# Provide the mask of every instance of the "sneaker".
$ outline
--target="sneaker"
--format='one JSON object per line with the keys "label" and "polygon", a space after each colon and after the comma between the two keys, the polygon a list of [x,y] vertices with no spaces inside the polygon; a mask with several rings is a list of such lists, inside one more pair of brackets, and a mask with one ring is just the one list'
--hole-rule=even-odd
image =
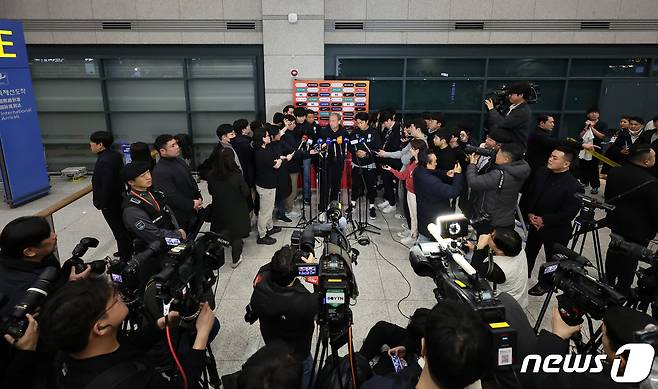
{"label": "sneaker", "polygon": [[598,194],[599,188],[592,188],[590,192],[592,194]]}
{"label": "sneaker", "polygon": [[282,228],[278,226],[274,226],[273,228],[267,231],[266,236],[270,236],[274,234],[278,233],[282,231]]}
{"label": "sneaker", "polygon": [[402,239],[401,242],[403,244],[406,246],[413,246],[416,242],[416,240],[417,239],[410,236]]}
{"label": "sneaker", "polygon": [[282,221],[286,223],[288,223],[292,222],[292,220],[284,214],[283,215],[279,215],[275,216],[276,219]]}
{"label": "sneaker", "polygon": [[112,254],[113,257],[117,258],[121,257],[120,256],[119,252],[116,252]]}
{"label": "sneaker", "polygon": [[369,211],[369,215],[370,219],[375,220],[376,218],[376,211],[375,207],[370,207]]}
{"label": "sneaker", "polygon": [[243,259],[241,255],[237,262],[233,261],[232,260],[231,266],[233,269],[237,268],[242,261]]}
{"label": "sneaker", "polygon": [[398,237],[403,239],[406,238],[410,237],[411,230],[406,230],[405,231],[399,232],[396,234]]}
{"label": "sneaker", "polygon": [[397,206],[388,205],[388,206],[382,209],[382,212],[386,214],[389,214],[395,212],[397,208],[395,207]]}
{"label": "sneaker", "polygon": [[257,240],[257,244],[266,245],[272,245],[276,243],[276,239],[269,236],[266,236],[262,238],[259,237]]}
{"label": "sneaker", "polygon": [[293,210],[294,211],[287,212],[286,215],[289,218],[295,218],[301,216],[301,213],[297,211]]}
{"label": "sneaker", "polygon": [[395,216],[396,219],[401,219],[399,220],[406,219],[403,215],[399,214],[396,213]]}
{"label": "sneaker", "polygon": [[386,208],[390,206],[390,203],[386,200],[378,204],[377,205],[378,208],[382,209]]}

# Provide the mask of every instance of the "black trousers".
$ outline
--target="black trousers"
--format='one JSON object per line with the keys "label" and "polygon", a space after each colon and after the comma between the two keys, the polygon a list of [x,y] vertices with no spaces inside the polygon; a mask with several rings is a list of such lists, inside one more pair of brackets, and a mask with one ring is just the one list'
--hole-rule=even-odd
{"label": "black trousers", "polygon": [[123,261],[127,261],[131,259],[134,250],[132,240],[126,228],[123,223],[122,216],[122,212],[121,208],[105,209],[101,211],[105,220],[110,228],[114,237],[117,242],[119,256]]}
{"label": "black trousers", "polygon": [[325,211],[330,201],[338,201],[341,188],[341,179],[343,174],[344,160],[328,158],[322,162],[325,165],[320,167],[324,170],[321,175],[320,201],[319,203],[320,211]]}
{"label": "black trousers", "polygon": [[374,204],[376,196],[376,184],[377,178],[375,169],[369,169],[357,167],[353,167],[352,172],[352,196],[351,200],[355,201],[366,193],[369,204]]}
{"label": "black trousers", "polygon": [[384,199],[388,201],[391,206],[395,206],[397,201],[397,184],[398,180],[394,175],[387,171],[382,171],[382,179],[384,187]]}
{"label": "black trousers", "polygon": [[[403,345],[407,337],[407,331],[406,329],[391,323],[383,321],[379,321],[370,329],[359,352],[370,361],[376,356],[381,354],[381,347],[386,344],[391,348]],[[379,375],[383,375],[394,372],[394,369],[390,357],[383,356],[374,368],[375,373]],[[412,350],[407,350],[408,353]]]}
{"label": "black trousers", "polygon": [[552,261],[553,247],[556,243],[567,245],[569,241],[571,232],[571,226],[565,226],[564,229],[560,229],[560,231],[566,231],[566,233],[556,233],[557,228],[554,228],[548,231],[543,228],[538,231],[531,225],[528,232],[528,236],[525,249],[528,267],[528,277],[530,277],[536,261],[536,258],[542,245],[544,246],[544,250],[546,261]]}
{"label": "black trousers", "polygon": [[617,250],[613,248],[608,248],[605,261],[605,267],[606,277],[609,285],[613,287],[617,291],[628,297],[630,294],[631,286],[633,282],[638,265],[638,261],[632,258],[626,253]]}
{"label": "black trousers", "polygon": [[588,161],[579,158],[579,179],[585,186],[589,185],[593,188],[600,188],[599,171],[599,160],[593,157],[592,160]]}

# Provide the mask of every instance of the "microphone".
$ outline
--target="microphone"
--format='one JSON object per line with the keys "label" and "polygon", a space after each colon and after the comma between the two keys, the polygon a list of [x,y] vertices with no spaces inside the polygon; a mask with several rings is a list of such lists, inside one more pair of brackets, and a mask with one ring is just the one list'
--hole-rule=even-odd
{"label": "microphone", "polygon": [[337,143],[339,146],[339,150],[341,151],[341,155],[342,155],[346,154],[343,151],[343,140],[342,136],[339,136],[337,139]]}
{"label": "microphone", "polygon": [[306,148],[307,150],[311,148],[313,145],[313,140],[309,138],[308,138],[306,142]]}
{"label": "microphone", "polygon": [[301,148],[306,142],[308,138],[305,134],[302,138],[302,139],[298,148],[297,150],[298,152]]}
{"label": "microphone", "polygon": [[315,148],[319,150],[324,142],[322,138],[318,138],[316,142]]}
{"label": "microphone", "polygon": [[365,147],[369,154],[373,154],[372,153],[367,144],[365,140],[365,138],[361,137],[359,139],[359,143],[362,143]]}

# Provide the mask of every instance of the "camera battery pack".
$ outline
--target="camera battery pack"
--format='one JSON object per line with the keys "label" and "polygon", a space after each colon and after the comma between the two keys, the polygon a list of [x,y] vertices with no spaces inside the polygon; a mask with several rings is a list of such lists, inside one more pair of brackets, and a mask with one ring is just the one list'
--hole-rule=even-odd
{"label": "camera battery pack", "polygon": [[515,329],[511,328],[507,322],[487,323],[492,336],[493,345],[495,366],[499,367],[504,367],[512,365],[517,362],[517,334]]}

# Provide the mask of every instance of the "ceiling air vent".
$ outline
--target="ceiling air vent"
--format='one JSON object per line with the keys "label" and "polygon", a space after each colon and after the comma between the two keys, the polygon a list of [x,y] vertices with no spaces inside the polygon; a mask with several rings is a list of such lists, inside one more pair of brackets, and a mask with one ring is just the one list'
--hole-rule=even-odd
{"label": "ceiling air vent", "polygon": [[131,22],[127,21],[103,21],[102,24],[102,29],[105,30],[131,30],[132,27]]}
{"label": "ceiling air vent", "polygon": [[458,30],[483,30],[484,28],[484,22],[480,21],[468,21],[466,22],[456,22],[455,25],[455,29]]}
{"label": "ceiling air vent", "polygon": [[602,29],[606,29],[606,30],[610,28],[610,22],[608,21],[582,21],[581,24],[581,29],[583,30]]}
{"label": "ceiling air vent", "polygon": [[335,30],[363,30],[364,28],[364,23],[362,22],[335,22]]}
{"label": "ceiling air vent", "polygon": [[256,28],[256,23],[253,21],[228,21],[230,22],[226,22],[227,31],[228,30],[255,30]]}

